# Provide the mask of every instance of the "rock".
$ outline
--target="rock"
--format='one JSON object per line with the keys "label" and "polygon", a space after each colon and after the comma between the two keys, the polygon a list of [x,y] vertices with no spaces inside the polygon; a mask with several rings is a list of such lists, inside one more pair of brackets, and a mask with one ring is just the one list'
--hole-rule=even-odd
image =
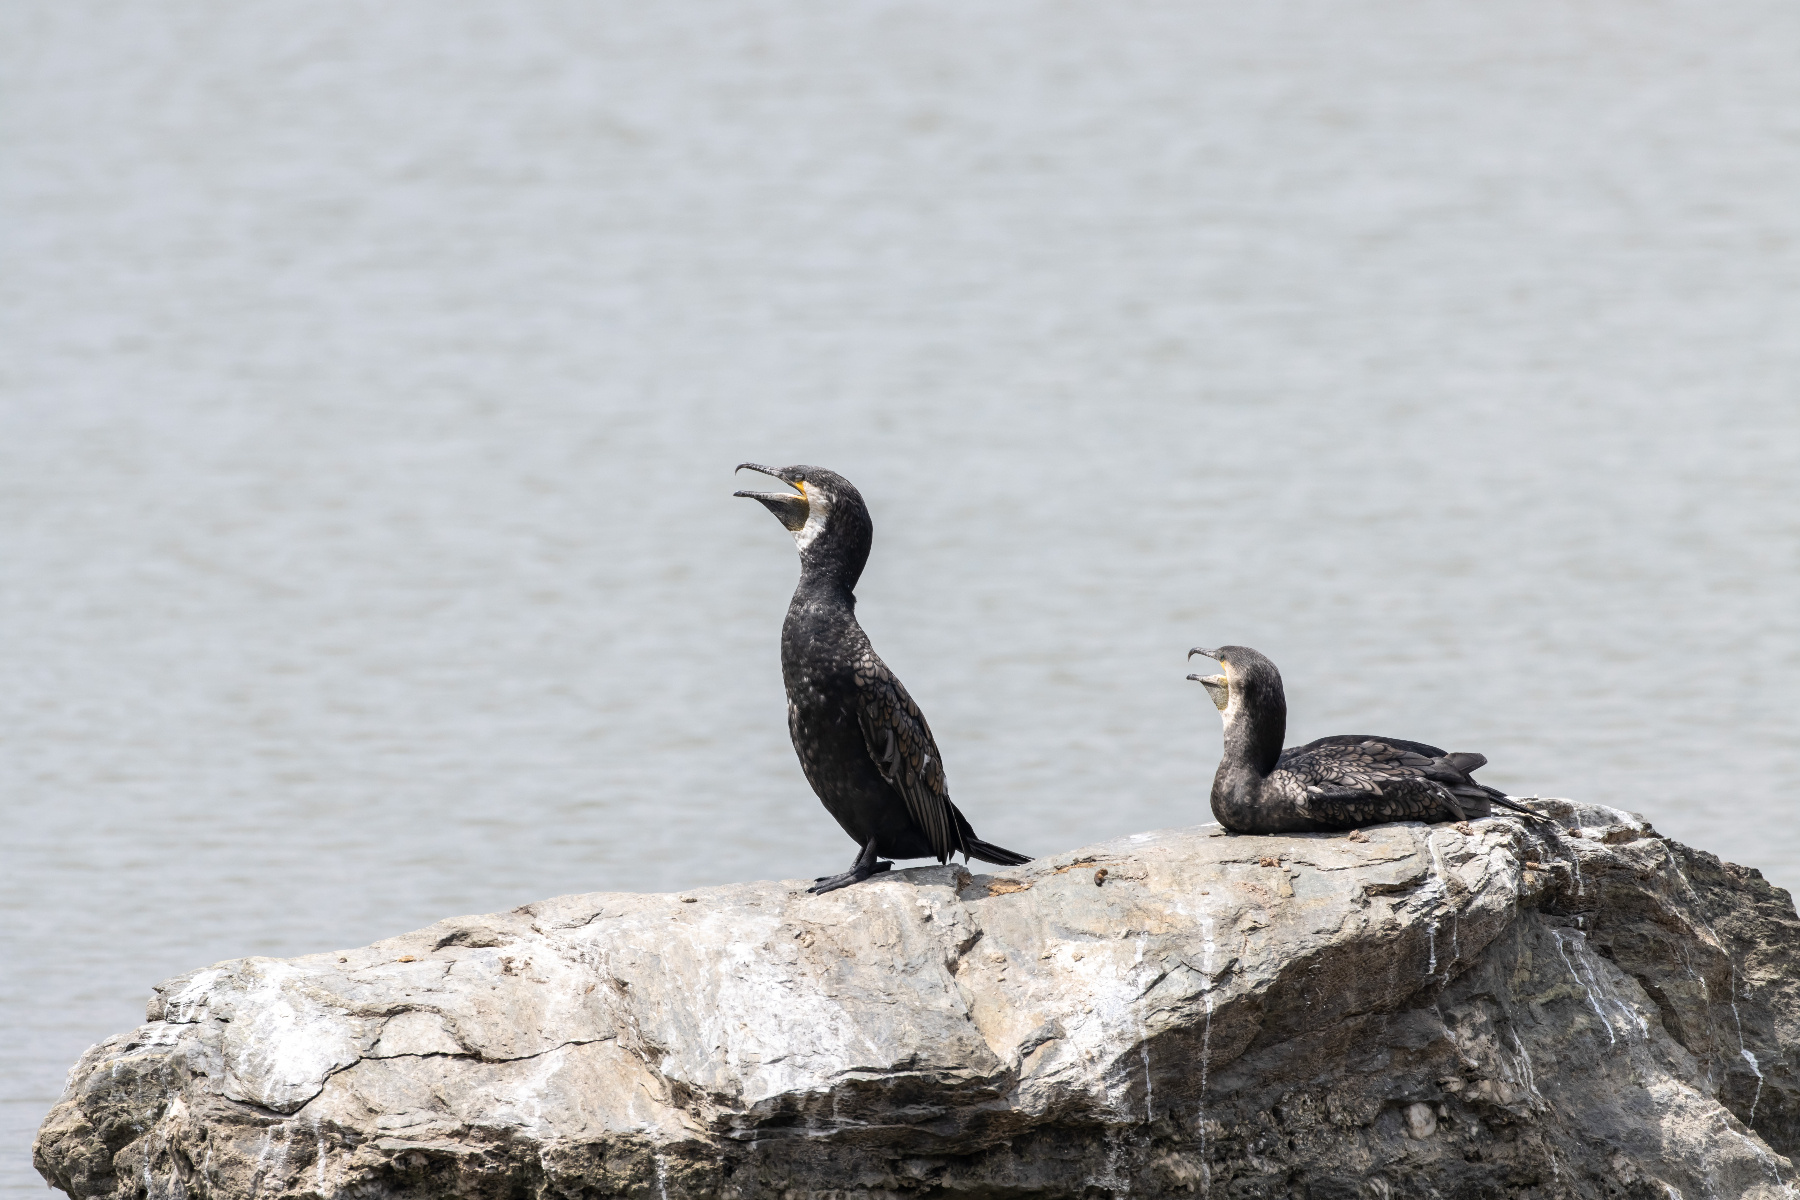
{"label": "rock", "polygon": [[1430,1137],[1436,1130],[1436,1115],[1429,1104],[1416,1102],[1407,1106],[1404,1111],[1404,1118],[1408,1132],[1413,1138],[1422,1140]]}
{"label": "rock", "polygon": [[37,1136],[34,1161],[51,1184],[79,1197],[744,1197],[850,1196],[1791,1197],[1800,1124],[1800,927],[1790,897],[1751,872],[1659,837],[1641,819],[1611,809],[1555,803],[1561,830],[1538,833],[1508,819],[1370,828],[1362,841],[1335,834],[1234,838],[1209,827],[1136,835],[987,876],[948,866],[908,870],[817,898],[790,881],[665,894],[564,896],[500,915],[451,920],[359,950],[284,960],[249,957],[159,985],[143,1026],[90,1049]]}

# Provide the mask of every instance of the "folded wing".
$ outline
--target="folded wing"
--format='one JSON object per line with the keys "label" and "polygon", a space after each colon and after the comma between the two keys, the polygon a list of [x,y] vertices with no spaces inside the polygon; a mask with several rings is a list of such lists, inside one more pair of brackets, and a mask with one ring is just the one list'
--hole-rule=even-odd
{"label": "folded wing", "polygon": [[1464,819],[1465,811],[1440,776],[1445,769],[1442,757],[1429,757],[1405,746],[1374,739],[1355,741],[1329,739],[1283,755],[1277,770],[1286,775],[1309,817],[1327,826],[1349,827],[1386,821]]}
{"label": "folded wing", "polygon": [[955,853],[967,853],[968,824],[949,799],[946,778],[933,736],[919,708],[896,677],[872,651],[857,664],[859,722],[868,750],[883,778],[900,794],[913,821],[924,832],[934,855],[943,863]]}

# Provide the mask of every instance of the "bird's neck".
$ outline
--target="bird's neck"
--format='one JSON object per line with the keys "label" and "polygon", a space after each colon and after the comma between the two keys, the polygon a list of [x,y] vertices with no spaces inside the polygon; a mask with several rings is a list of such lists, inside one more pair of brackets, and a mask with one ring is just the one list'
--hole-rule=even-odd
{"label": "bird's neck", "polygon": [[795,590],[791,607],[795,609],[805,608],[831,612],[841,611],[847,614],[853,613],[855,608],[854,577],[846,581],[843,572],[817,566],[803,560],[801,576]]}
{"label": "bird's neck", "polygon": [[1234,702],[1235,711],[1229,714],[1224,731],[1224,749],[1220,770],[1228,764],[1259,781],[1272,773],[1279,759],[1285,736],[1285,698],[1277,694],[1248,696]]}
{"label": "bird's neck", "polygon": [[790,603],[783,629],[783,661],[831,661],[843,657],[847,646],[862,637],[855,614],[855,595],[840,579],[804,571]]}
{"label": "bird's neck", "polygon": [[[1272,706],[1266,703],[1240,707],[1230,713],[1225,728],[1223,753],[1215,777],[1210,798],[1213,815],[1227,830],[1257,829],[1262,789],[1275,768],[1285,734],[1285,703],[1279,696]],[[1233,705],[1242,705],[1242,700],[1234,696]]]}
{"label": "bird's neck", "polygon": [[813,525],[814,514],[809,514],[809,524],[795,534],[801,565],[800,590],[840,593],[846,602],[853,604],[853,591],[865,567],[872,544],[872,523],[858,499],[841,497],[823,515],[817,529]]}

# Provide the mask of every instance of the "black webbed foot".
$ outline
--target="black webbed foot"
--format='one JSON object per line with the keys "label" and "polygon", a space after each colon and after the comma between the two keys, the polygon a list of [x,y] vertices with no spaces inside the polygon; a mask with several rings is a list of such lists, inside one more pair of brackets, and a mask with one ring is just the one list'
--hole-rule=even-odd
{"label": "black webbed foot", "polygon": [[806,890],[811,894],[823,894],[867,879],[872,875],[891,870],[893,862],[877,860],[876,842],[872,839],[860,852],[849,871],[837,875],[817,878],[813,886]]}
{"label": "black webbed foot", "polygon": [[874,875],[890,870],[894,864],[888,861],[878,861],[865,870],[857,868],[834,876],[823,877],[815,881],[814,885],[806,890],[811,894],[821,894],[860,882]]}

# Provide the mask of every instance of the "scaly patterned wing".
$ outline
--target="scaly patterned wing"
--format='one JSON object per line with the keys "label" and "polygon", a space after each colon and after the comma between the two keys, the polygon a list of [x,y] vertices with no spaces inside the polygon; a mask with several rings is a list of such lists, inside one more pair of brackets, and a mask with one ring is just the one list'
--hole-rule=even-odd
{"label": "scaly patterned wing", "polygon": [[1293,759],[1328,746],[1353,745],[1373,741],[1430,758],[1443,757],[1446,752],[1439,748],[1428,744],[1381,735],[1357,734],[1347,734],[1324,737],[1301,746],[1285,748],[1281,753],[1279,765],[1284,766]]}
{"label": "scaly patterned wing", "polygon": [[1432,777],[1442,770],[1433,760],[1405,748],[1372,739],[1353,744],[1337,743],[1316,746],[1281,762],[1279,769],[1315,820],[1346,827],[1392,820],[1433,820],[1463,815],[1447,788]]}
{"label": "scaly patterned wing", "polygon": [[902,796],[910,816],[923,832],[940,863],[965,850],[960,825],[948,795],[946,778],[935,742],[923,715],[897,678],[871,649],[856,664],[856,681],[859,700],[859,722],[870,754],[882,775]]}

